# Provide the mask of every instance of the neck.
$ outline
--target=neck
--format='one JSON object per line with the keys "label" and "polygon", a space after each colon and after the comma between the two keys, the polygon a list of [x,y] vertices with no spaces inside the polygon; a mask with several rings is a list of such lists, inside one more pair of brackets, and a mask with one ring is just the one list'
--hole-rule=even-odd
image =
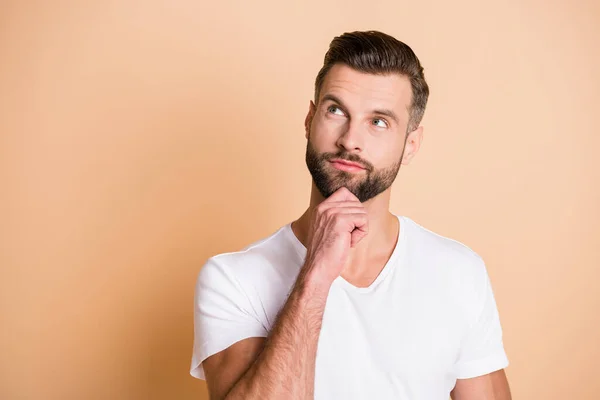
{"label": "neck", "polygon": [[[368,233],[351,251],[348,270],[349,274],[360,274],[366,261],[376,258],[385,257],[395,245],[398,233],[398,224],[397,217],[389,211],[390,193],[390,188],[362,204],[367,211],[368,223]],[[313,215],[318,205],[325,200],[316,187],[313,181],[311,192],[310,204],[306,211],[296,220],[292,224],[292,229],[300,241],[307,247],[307,239]]]}

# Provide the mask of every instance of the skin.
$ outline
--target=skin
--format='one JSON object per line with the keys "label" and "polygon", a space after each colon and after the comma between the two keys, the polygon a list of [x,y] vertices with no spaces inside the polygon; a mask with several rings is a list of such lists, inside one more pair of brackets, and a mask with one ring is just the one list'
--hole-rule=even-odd
{"label": "skin", "polygon": [[[352,160],[368,166],[367,170],[354,173],[340,172],[330,165],[324,166],[330,175],[331,192],[344,185],[356,195],[358,186],[371,176],[397,169],[391,180],[387,181],[387,187],[382,193],[363,202],[368,215],[371,234],[364,238],[359,245],[352,249],[348,264],[340,276],[356,286],[368,286],[376,277],[391,254],[399,229],[397,219],[389,210],[392,183],[401,164],[408,165],[418,151],[423,137],[423,127],[406,134],[409,118],[408,109],[412,96],[411,85],[407,78],[396,74],[384,76],[359,73],[344,65],[334,65],[324,80],[318,105],[311,101],[305,121],[307,148],[312,147],[319,153],[348,155]],[[326,199],[313,182],[309,207],[301,217],[291,225],[300,241],[304,243],[310,220],[316,206]],[[387,110],[394,113],[395,118],[373,113],[373,110]],[[341,101],[323,100],[332,96]]]}
{"label": "skin", "polygon": [[[398,220],[389,210],[391,186],[401,165],[408,165],[417,153],[423,140],[423,126],[409,131],[409,109],[412,97],[411,85],[407,78],[398,74],[378,75],[361,73],[343,65],[334,65],[327,74],[316,103],[311,100],[305,122],[307,145],[307,165],[313,178],[309,208],[292,224],[292,231],[307,248],[307,258],[292,292],[267,339],[261,338],[244,339],[203,362],[211,399],[237,399],[280,398],[309,399],[313,397],[314,371],[314,358],[325,301],[332,281],[338,276],[358,287],[370,286],[380,272],[392,253],[399,231]],[[510,400],[511,396],[505,372],[501,370],[477,378],[458,380],[451,394],[453,400]],[[360,163],[365,169],[353,172],[339,171],[330,161],[336,158]],[[344,260],[338,264],[332,260]]]}

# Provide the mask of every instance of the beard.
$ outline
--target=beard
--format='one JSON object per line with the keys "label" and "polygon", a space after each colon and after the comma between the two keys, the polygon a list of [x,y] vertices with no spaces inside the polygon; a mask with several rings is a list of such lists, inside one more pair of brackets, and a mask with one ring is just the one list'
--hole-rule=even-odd
{"label": "beard", "polygon": [[[341,187],[345,187],[358,198],[361,203],[365,202],[381,193],[390,187],[394,181],[400,169],[402,158],[396,163],[390,167],[379,169],[375,169],[371,163],[361,159],[358,155],[342,151],[338,153],[326,153],[318,154],[309,140],[307,140],[306,159],[306,163],[315,185],[323,197],[327,198]],[[340,159],[361,164],[366,170],[357,172],[350,172],[335,169],[328,161],[332,159]]]}

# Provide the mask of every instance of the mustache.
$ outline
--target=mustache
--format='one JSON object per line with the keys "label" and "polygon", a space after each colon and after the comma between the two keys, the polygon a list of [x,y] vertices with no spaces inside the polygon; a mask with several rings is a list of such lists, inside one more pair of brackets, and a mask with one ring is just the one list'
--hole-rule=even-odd
{"label": "mustache", "polygon": [[338,159],[347,161],[357,163],[363,166],[369,172],[373,170],[373,165],[367,161],[362,159],[358,155],[345,152],[339,153],[323,153],[322,158],[327,161],[334,159]]}

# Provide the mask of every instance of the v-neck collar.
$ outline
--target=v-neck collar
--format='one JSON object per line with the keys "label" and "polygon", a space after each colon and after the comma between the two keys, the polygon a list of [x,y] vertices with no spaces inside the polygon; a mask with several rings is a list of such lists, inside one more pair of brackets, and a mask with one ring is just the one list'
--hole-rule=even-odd
{"label": "v-neck collar", "polygon": [[[355,286],[339,275],[334,281],[333,284],[342,286],[349,290],[364,293],[370,292],[382,282],[389,275],[390,271],[404,253],[403,249],[406,241],[407,217],[401,216],[394,214],[398,219],[399,223],[399,229],[397,241],[390,257],[376,278],[369,286],[363,287],[359,287]],[[300,259],[301,264],[303,264],[306,257],[307,249],[296,236],[291,227],[291,221],[284,228],[296,252]]]}

